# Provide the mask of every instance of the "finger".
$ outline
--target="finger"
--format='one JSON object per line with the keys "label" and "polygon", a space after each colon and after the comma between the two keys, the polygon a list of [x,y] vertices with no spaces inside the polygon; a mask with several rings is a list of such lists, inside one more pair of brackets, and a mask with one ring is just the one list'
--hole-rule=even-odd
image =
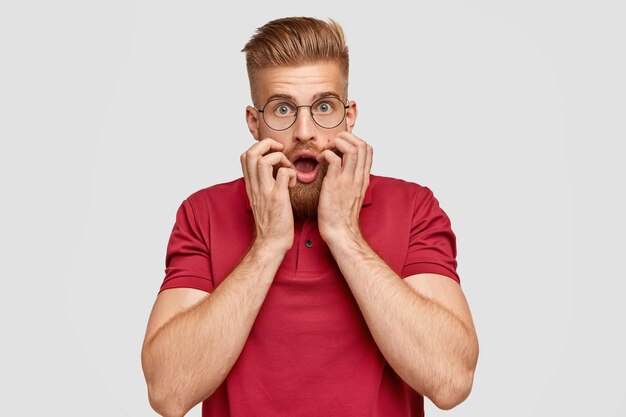
{"label": "finger", "polygon": [[240,157],[240,161],[246,185],[246,189],[249,194],[249,177],[248,173],[246,160],[247,158],[247,153],[245,152],[243,153],[242,153]]}
{"label": "finger", "polygon": [[367,146],[369,146],[366,142],[359,138],[349,132],[345,131],[346,132],[340,132],[337,136],[352,145],[356,147],[357,151],[357,159],[355,169],[355,179],[362,183],[364,176],[364,172],[366,163],[367,155]]}
{"label": "finger", "polygon": [[259,186],[259,180],[257,171],[258,161],[262,156],[271,151],[278,151],[282,150],[283,146],[282,144],[270,138],[266,138],[252,145],[246,153],[246,166],[250,180],[251,188],[254,193],[258,192]]}
{"label": "finger", "polygon": [[292,168],[293,165],[282,152],[274,152],[264,156],[257,161],[257,174],[260,186],[265,189],[273,188],[274,182],[273,174],[275,166]]}
{"label": "finger", "polygon": [[321,152],[315,159],[319,162],[325,161],[328,163],[328,167],[326,175],[328,177],[337,177],[341,172],[341,167],[342,159],[338,156],[331,150],[328,149]]}
{"label": "finger", "polygon": [[357,144],[361,142],[365,143],[365,141],[364,141],[355,135],[347,131],[343,131],[338,133],[336,137],[339,137],[356,146]]}
{"label": "finger", "polygon": [[357,164],[358,156],[358,151],[356,147],[345,140],[341,138],[337,137],[332,141],[332,145],[329,143],[328,145],[332,146],[343,154],[342,159],[342,172],[352,177],[354,176],[355,170]]}
{"label": "finger", "polygon": [[271,138],[266,138],[257,142],[252,146],[248,149],[247,153],[252,156],[261,156],[269,152],[274,151],[278,151],[282,150],[284,146],[279,142]]}
{"label": "finger", "polygon": [[280,167],[277,173],[275,185],[278,189],[285,189],[290,188],[296,185],[297,178],[295,169],[291,168],[284,167]]}
{"label": "finger", "polygon": [[363,196],[366,191],[369,185],[370,179],[370,174],[373,161],[373,149],[371,145],[367,144],[366,149],[366,161],[364,171],[363,192]]}

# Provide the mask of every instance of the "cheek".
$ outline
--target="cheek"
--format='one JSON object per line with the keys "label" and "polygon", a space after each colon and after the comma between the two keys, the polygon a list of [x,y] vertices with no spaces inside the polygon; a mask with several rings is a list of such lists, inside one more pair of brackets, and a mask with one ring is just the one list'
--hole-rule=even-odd
{"label": "cheek", "polygon": [[348,131],[347,130],[347,126],[345,122],[345,121],[336,128],[331,130],[328,130],[323,136],[323,144],[325,144],[332,141],[342,132]]}
{"label": "cheek", "polygon": [[268,138],[275,140],[280,143],[284,146],[283,153],[290,147],[291,141],[291,135],[286,131],[275,131],[269,128],[263,123],[263,125],[259,127],[259,140],[262,140]]}
{"label": "cheek", "polygon": [[323,147],[324,147],[329,143],[331,143],[336,136],[336,132],[335,134],[325,136],[323,140],[320,142],[320,146]]}

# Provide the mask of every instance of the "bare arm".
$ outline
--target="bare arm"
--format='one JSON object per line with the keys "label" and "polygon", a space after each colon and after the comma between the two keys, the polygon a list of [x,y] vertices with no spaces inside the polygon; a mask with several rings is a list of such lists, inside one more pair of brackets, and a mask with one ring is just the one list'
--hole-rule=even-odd
{"label": "bare arm", "polygon": [[[360,232],[359,215],[365,193],[369,183],[369,175],[372,162],[372,147],[348,132],[342,132],[326,147],[321,156],[329,165],[320,196],[318,214],[320,234],[327,243],[361,310],[374,339],[382,353],[398,375],[414,389],[428,397],[440,408],[449,409],[463,401],[470,393],[478,352],[478,344],[471,317],[465,298],[457,283],[446,277],[434,274],[420,274],[401,280],[371,248]],[[334,148],[341,152],[342,158],[330,151]]]}
{"label": "bare arm", "polygon": [[[147,333],[142,353],[142,360],[151,404],[155,410],[165,416],[182,416],[194,406],[212,394],[223,381],[239,356],[265,297],[283,257],[278,253],[253,245],[236,269],[220,284],[212,294],[190,308],[177,314],[155,331]],[[161,315],[158,299],[151,316]],[[158,296],[162,297],[174,290],[166,290]]]}
{"label": "bare arm", "polygon": [[401,378],[417,391],[431,399],[439,408],[450,409],[466,399],[471,390],[478,352],[477,339],[467,303],[458,284],[448,277],[432,274],[421,274],[406,278],[406,283],[384,263],[363,239],[348,240],[344,239],[342,244],[332,246],[331,250],[360,308],[376,343],[388,362]]}
{"label": "bare arm", "polygon": [[[293,245],[293,218],[288,187],[295,185],[295,173],[286,157],[280,151],[283,145],[269,138],[257,143],[241,156],[247,191],[255,221],[255,240],[250,249],[230,275],[226,277],[210,296],[189,290],[165,290],[157,298],[149,323],[142,351],[142,362],[151,405],[160,414],[168,417],[183,416],[194,406],[212,394],[224,380],[239,356],[286,251]],[[272,173],[275,167],[279,167],[275,180]]]}

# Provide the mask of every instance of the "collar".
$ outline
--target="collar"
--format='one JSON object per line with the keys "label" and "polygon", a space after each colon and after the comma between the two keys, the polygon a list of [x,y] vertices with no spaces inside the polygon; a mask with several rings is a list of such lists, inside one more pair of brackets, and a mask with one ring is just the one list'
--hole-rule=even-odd
{"label": "collar", "polygon": [[[371,203],[372,185],[372,181],[374,176],[370,174],[370,182],[366,191],[365,194],[362,207],[369,206]],[[243,195],[245,199],[245,205],[246,211],[251,211],[251,207],[250,203],[245,187],[245,180],[241,177],[241,188]]]}

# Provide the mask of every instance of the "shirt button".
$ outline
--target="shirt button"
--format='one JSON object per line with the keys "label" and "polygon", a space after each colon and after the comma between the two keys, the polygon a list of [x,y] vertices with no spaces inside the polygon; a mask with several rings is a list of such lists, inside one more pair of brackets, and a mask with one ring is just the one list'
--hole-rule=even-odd
{"label": "shirt button", "polygon": [[313,242],[311,240],[307,240],[306,239],[305,244],[307,248],[311,248],[313,246]]}

